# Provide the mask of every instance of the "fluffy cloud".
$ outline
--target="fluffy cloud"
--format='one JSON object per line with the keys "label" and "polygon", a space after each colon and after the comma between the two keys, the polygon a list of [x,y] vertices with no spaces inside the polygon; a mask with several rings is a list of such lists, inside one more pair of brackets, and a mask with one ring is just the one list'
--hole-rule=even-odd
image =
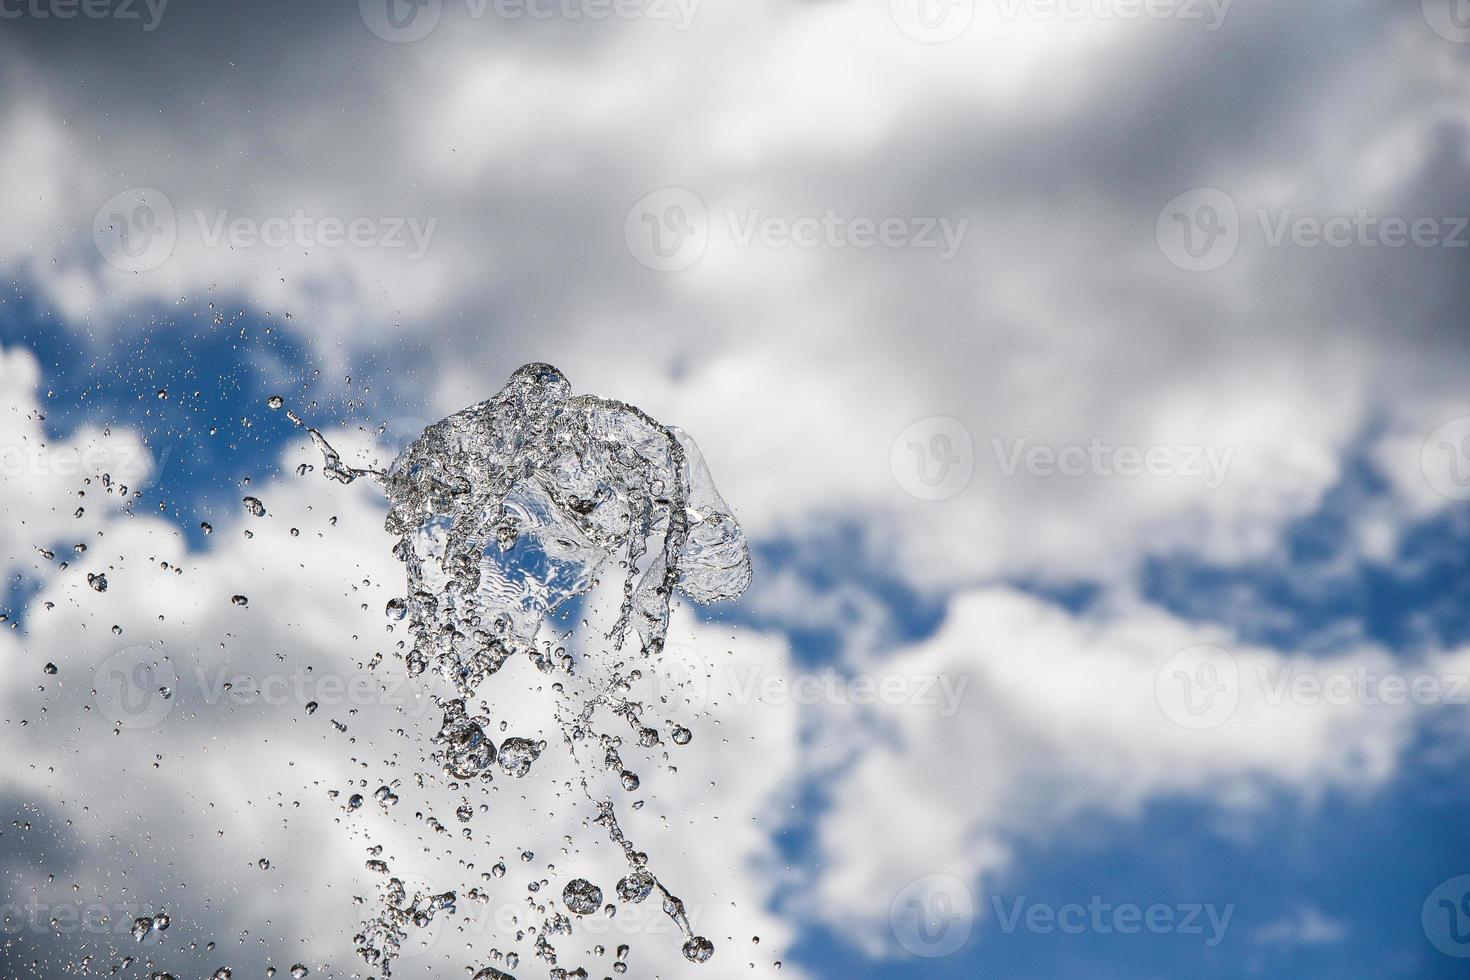
{"label": "fluffy cloud", "polygon": [[[878,699],[853,742],[856,747],[831,778],[831,808],[821,821],[818,838],[823,872],[814,884],[815,911],[826,922],[875,955],[897,949],[882,929],[891,903],[912,880],[948,873],[990,892],[1006,879],[1017,843],[1046,839],[1085,817],[1134,818],[1150,802],[1171,799],[1210,800],[1224,817],[1243,819],[1278,790],[1313,800],[1329,788],[1370,793],[1394,773],[1401,754],[1427,709],[1465,696],[1463,662],[1432,659],[1410,668],[1371,648],[1319,659],[1240,644],[1220,629],[1185,622],[1143,605],[1080,616],[1014,590],[994,589],[958,595],[944,624],[932,638],[860,668],[882,677],[923,678],[943,675],[965,684],[961,710],[947,714],[932,704]],[[1217,708],[1204,688],[1178,689],[1181,684],[1224,684]],[[893,833],[893,828],[921,828],[923,832]]]}
{"label": "fluffy cloud", "polygon": [[[585,389],[627,396],[700,434],[747,522],[763,537],[799,533],[817,513],[857,515],[913,579],[941,588],[999,577],[1125,579],[1142,555],[1187,548],[1222,562],[1269,555],[1284,524],[1314,508],[1365,427],[1410,396],[1439,397],[1456,386],[1453,254],[1266,247],[1256,214],[1440,214],[1437,175],[1464,171],[1464,67],[1416,13],[1365,12],[1324,51],[1314,24],[1342,16],[1325,2],[1282,10],[1230,9],[1216,31],[1193,21],[1064,20],[1026,4],[986,10],[949,45],[918,44],[881,5],[807,4],[766,9],[705,2],[685,32],[657,20],[497,19],[451,3],[431,35],[411,45],[382,42],[349,10],[305,14],[272,6],[230,24],[232,72],[209,73],[191,40],[223,26],[192,11],[169,11],[161,28],[114,51],[87,34],[31,25],[38,53],[88,53],[79,71],[95,85],[135,50],[158,55],[110,117],[96,118],[76,84],[59,84],[49,61],[11,41],[4,84],[15,90],[0,151],[26,177],[0,251],[75,322],[103,327],[136,305],[228,297],[293,316],[329,360],[415,352],[437,412],[483,398],[520,360],[553,359]],[[743,246],[740,230],[754,220],[790,221],[831,211],[849,217],[925,216],[969,223],[953,262],[924,250]],[[1169,265],[1154,238],[1155,219],[1169,197],[1200,184],[1225,188],[1242,212],[1241,254],[1215,274],[1188,274]],[[912,500],[897,489],[888,450],[913,421],[938,414],[960,419],[974,443],[975,473],[965,493],[938,506]],[[1116,451],[1211,450],[1230,463],[1214,486],[1201,479],[1004,474],[1003,460],[1019,447],[1066,453],[1098,443]],[[623,239],[632,204],[662,185],[693,188],[708,214],[705,258],[683,272],[658,275],[640,266]],[[127,272],[101,260],[92,242],[96,209],[129,186],[160,189],[178,220],[174,253],[156,268]],[[221,213],[253,234],[274,218],[436,222],[421,258],[411,248],[207,243]],[[331,113],[294,96],[330,63],[340,99]],[[67,132],[78,113],[110,150],[99,157]],[[1241,155],[1245,118],[1275,152]],[[1412,301],[1398,290],[1410,258],[1419,284]],[[1224,121],[1180,108],[1225,101]],[[258,90],[242,97],[235,74],[253,70]],[[288,21],[302,42],[282,45],[275,32]],[[1244,57],[1259,69],[1240,85]]]}

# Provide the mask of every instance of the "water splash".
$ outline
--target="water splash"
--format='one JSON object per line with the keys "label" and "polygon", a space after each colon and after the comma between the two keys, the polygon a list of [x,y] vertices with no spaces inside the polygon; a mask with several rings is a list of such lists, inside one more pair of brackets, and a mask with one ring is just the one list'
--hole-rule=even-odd
{"label": "water splash", "polygon": [[[683,954],[693,963],[707,962],[715,948],[707,938],[693,934],[683,901],[669,889],[619,826],[613,801],[593,791],[596,773],[610,770],[627,791],[641,782],[621,761],[619,727],[628,725],[635,744],[647,748],[663,745],[660,730],[647,717],[658,709],[633,699],[634,684],[662,653],[676,591],[700,603],[736,598],[750,582],[751,568],[744,533],[716,490],[693,440],[626,403],[573,393],[560,371],[540,362],[519,368],[498,395],[429,426],[386,471],[348,467],[318,431],[310,430],[328,477],[347,484],[366,476],[383,486],[390,505],[385,527],[399,539],[393,552],[406,567],[408,595],[387,604],[389,618],[406,621],[413,645],[404,660],[411,675],[433,671],[450,683],[458,696],[447,699],[433,751],[446,776],[464,790],[480,779],[528,777],[548,744],[514,734],[495,746],[487,719],[470,714],[478,690],[518,654],[557,680],[556,728],[575,767],[592,816],[625,858],[629,873],[615,884],[619,901],[640,903],[657,891],[664,912],[683,934]],[[389,879],[377,912],[358,936],[359,954],[386,978],[411,925],[426,926],[438,910],[454,908],[455,892],[408,895],[400,878]],[[606,580],[622,590],[599,656],[575,656],[547,621]],[[562,903],[576,915],[592,915],[602,904],[603,889],[580,877],[566,886]],[[556,955],[547,938],[572,929],[568,917],[552,908],[537,938],[537,954],[555,967]],[[662,724],[675,746],[690,742],[690,730],[666,718]],[[490,967],[484,976],[510,976]]]}

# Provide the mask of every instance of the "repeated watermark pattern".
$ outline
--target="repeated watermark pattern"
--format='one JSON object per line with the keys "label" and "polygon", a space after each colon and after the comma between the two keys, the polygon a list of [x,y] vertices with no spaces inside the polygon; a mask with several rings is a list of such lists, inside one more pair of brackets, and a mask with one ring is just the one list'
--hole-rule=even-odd
{"label": "repeated watermark pattern", "polygon": [[1470,0],[1422,0],[1422,9],[1425,20],[1434,32],[1447,40],[1461,44],[1470,44]]}
{"label": "repeated watermark pattern", "polygon": [[120,936],[128,933],[136,919],[143,914],[143,907],[136,902],[71,902],[45,903],[36,894],[29,894],[25,900],[0,903],[0,934],[13,936],[22,933],[61,936],[89,935],[94,936]]}
{"label": "repeated watermark pattern", "polygon": [[890,448],[890,470],[901,488],[920,500],[936,501],[949,499],[963,491],[972,478],[975,461],[974,443],[970,432],[963,422],[949,416],[931,416],[912,423],[896,437]]}
{"label": "repeated watermark pattern", "polygon": [[1034,444],[1022,437],[1005,440],[994,436],[992,446],[1001,475],[1011,477],[1022,471],[1033,477],[1120,477],[1126,479],[1145,477],[1163,478],[1180,477],[1199,481],[1206,490],[1218,489],[1225,480],[1236,451],[1234,446],[1187,445],[1113,446],[1095,437],[1086,444],[1045,445]]}
{"label": "repeated watermark pattern", "polygon": [[137,485],[153,471],[152,455],[139,444],[97,443],[78,446],[59,446],[23,442],[19,443],[0,443],[0,477],[8,478],[29,477],[40,478],[53,477],[72,478],[106,474],[116,482],[132,487]]}
{"label": "repeated watermark pattern", "polygon": [[0,21],[26,19],[38,21],[110,20],[137,24],[143,32],[154,32],[162,22],[169,0],[0,0]]}
{"label": "repeated watermark pattern", "polygon": [[[1213,949],[1224,940],[1236,909],[1235,903],[1118,901],[1093,893],[1080,900],[1060,902],[1041,901],[1024,895],[991,895],[988,902],[1001,935],[1029,934],[1033,935],[1170,936],[1197,937],[1203,946]],[[898,945],[914,956],[929,958],[949,957],[964,949],[974,930],[977,908],[968,883],[953,875],[941,873],[923,876],[908,883],[895,896],[890,906],[890,929]]]}
{"label": "repeated watermark pattern", "polygon": [[1159,250],[1172,265],[1189,272],[1209,272],[1223,268],[1233,259],[1248,231],[1266,249],[1333,249],[1470,248],[1470,215],[1383,215],[1366,208],[1335,214],[1310,214],[1291,208],[1254,208],[1254,223],[1244,220],[1234,197],[1219,188],[1201,187],[1177,195],[1162,208],[1156,220],[1155,237]]}
{"label": "repeated watermark pattern", "polygon": [[1449,420],[1435,429],[1424,442],[1421,452],[1421,468],[1427,482],[1432,489],[1449,500],[1470,500],[1470,415]]}
{"label": "repeated watermark pattern", "polygon": [[1425,935],[1436,949],[1448,956],[1459,958],[1470,958],[1470,874],[1463,874],[1446,880],[1433,889],[1424,901],[1421,912],[1421,922]]}
{"label": "repeated watermark pattern", "polygon": [[1174,935],[1199,937],[1205,947],[1217,947],[1224,938],[1235,909],[1234,903],[1225,904],[1186,902],[1141,904],[1133,902],[1114,902],[1094,893],[1084,902],[1068,902],[1056,904],[1028,899],[1025,895],[1006,897],[991,895],[990,900],[1001,933],[1009,935],[1021,932],[1039,935]]}
{"label": "repeated watermark pattern", "polygon": [[131,731],[151,729],[163,723],[180,705],[191,711],[250,707],[256,705],[307,710],[393,706],[411,717],[421,717],[433,707],[432,698],[416,686],[405,672],[386,672],[383,676],[355,672],[345,676],[325,671],[296,668],[288,672],[248,673],[223,664],[205,667],[156,645],[138,644],[115,651],[95,665],[93,680],[93,700],[106,722]]}
{"label": "repeated watermark pattern", "polygon": [[[1103,22],[1173,21],[1201,25],[1206,32],[1217,32],[1224,24],[1233,0],[992,0],[991,14],[1003,21],[1027,20],[1045,23],[1054,22],[1065,24]],[[977,0],[888,0],[890,16],[901,32],[913,40],[928,44],[942,44],[957,39],[971,29],[977,12]]]}
{"label": "repeated watermark pattern", "polygon": [[713,235],[718,235],[738,249],[797,250],[912,250],[934,254],[941,263],[953,260],[963,247],[970,223],[970,217],[854,214],[830,207],[797,214],[770,213],[761,208],[723,208],[713,216],[700,195],[686,187],[667,187],[651,192],[634,203],[625,217],[624,234],[627,249],[638,263],[657,272],[676,272],[692,268],[704,255]]}
{"label": "repeated watermark pattern", "polygon": [[300,206],[279,214],[241,214],[226,208],[195,208],[183,216],[165,193],[155,188],[130,188],[113,195],[96,212],[93,223],[94,242],[100,255],[110,264],[126,272],[141,273],[160,267],[173,255],[182,229],[192,228],[197,239],[206,249],[345,249],[402,251],[410,261],[418,261],[428,252],[439,218],[404,215],[340,215],[316,213]]}
{"label": "repeated watermark pattern", "polygon": [[1155,696],[1160,709],[1170,720],[1184,728],[1199,730],[1217,728],[1235,715],[1247,686],[1259,704],[1271,710],[1282,707],[1414,706],[1423,707],[1470,704],[1470,674],[1456,671],[1410,670],[1381,670],[1364,665],[1304,670],[1290,663],[1276,665],[1256,663],[1243,670],[1234,654],[1214,645],[1199,645],[1177,652],[1155,674]]}
{"label": "repeated watermark pattern", "polygon": [[839,708],[910,707],[933,713],[944,720],[955,716],[961,709],[972,678],[967,675],[903,671],[842,673],[829,669],[818,672],[780,673],[758,664],[710,666],[708,658],[681,644],[670,644],[657,668],[644,673],[645,683],[655,686],[651,697],[703,709],[714,704],[825,706]]}
{"label": "repeated watermark pattern", "polygon": [[891,903],[889,919],[891,932],[899,945],[912,955],[924,958],[940,958],[956,954],[968,943],[975,924],[975,904],[967,883],[956,876],[941,873],[924,876],[909,883],[897,893]]}
{"label": "repeated watermark pattern", "polygon": [[[1034,442],[1026,437],[991,436],[990,447],[995,472],[1004,479],[1025,475],[1034,478],[1164,479],[1190,481],[1211,492],[1224,484],[1236,454],[1236,447],[1205,444],[1114,444],[1096,436],[1085,442],[1051,444]],[[949,499],[963,491],[972,478],[976,464],[974,439],[964,423],[949,416],[933,416],[913,422],[896,437],[890,448],[890,470],[901,488],[918,499],[933,501]]]}
{"label": "repeated watermark pattern", "polygon": [[[470,20],[533,21],[600,21],[615,20],[666,23],[676,32],[685,32],[692,26],[702,0],[463,0],[466,15]],[[393,43],[410,43],[427,37],[438,27],[444,12],[444,0],[359,0],[359,12],[364,24],[377,37]]]}
{"label": "repeated watermark pattern", "polygon": [[1214,33],[1223,26],[1233,0],[995,0],[995,6],[1000,17],[1006,20],[1026,19],[1044,21],[1081,22],[1102,21],[1176,21],[1200,24],[1206,32]]}
{"label": "repeated watermark pattern", "polygon": [[912,674],[899,672],[876,675],[865,673],[847,676],[828,671],[816,674],[801,674],[791,677],[768,673],[756,666],[733,671],[735,683],[731,688],[735,702],[739,704],[760,703],[774,705],[795,704],[801,706],[829,705],[834,707],[907,706],[933,710],[939,718],[948,719],[958,713],[971,678],[967,676],[954,677],[944,674]]}

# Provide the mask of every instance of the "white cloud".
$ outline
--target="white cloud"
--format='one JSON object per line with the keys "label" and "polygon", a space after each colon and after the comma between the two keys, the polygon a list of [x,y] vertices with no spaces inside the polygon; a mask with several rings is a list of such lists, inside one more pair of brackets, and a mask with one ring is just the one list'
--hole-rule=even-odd
{"label": "white cloud", "polygon": [[[1329,789],[1369,793],[1389,778],[1422,713],[1414,703],[1374,703],[1340,687],[1361,672],[1376,678],[1395,671],[1393,659],[1369,649],[1313,659],[1235,643],[1223,630],[1188,623],[1143,605],[1078,615],[1012,590],[994,589],[961,594],[952,601],[946,621],[934,637],[864,666],[887,676],[943,675],[969,682],[963,710],[947,719],[928,706],[877,707],[832,783],[832,810],[821,820],[818,837],[822,866],[810,911],[873,954],[893,952],[892,939],[882,938],[891,900],[912,880],[933,874],[955,874],[987,894],[1010,872],[1017,843],[1047,840],[1084,816],[1135,818],[1147,803],[1174,798],[1210,801],[1224,814],[1243,819],[1276,788],[1312,801]],[[1155,685],[1173,655],[1201,644],[1227,647],[1239,669],[1238,706],[1216,727],[1195,731],[1174,723]],[[1300,694],[1316,682],[1349,696]]]}

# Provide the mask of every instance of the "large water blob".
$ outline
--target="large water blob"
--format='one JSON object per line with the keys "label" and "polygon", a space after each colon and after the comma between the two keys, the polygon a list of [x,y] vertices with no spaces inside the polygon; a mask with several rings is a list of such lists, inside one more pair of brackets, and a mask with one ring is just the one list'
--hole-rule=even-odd
{"label": "large water blob", "polygon": [[[744,534],[713,485],[700,453],[688,436],[626,403],[572,393],[570,384],[556,368],[538,363],[519,368],[499,394],[430,426],[383,472],[349,467],[314,429],[327,476],[347,483],[366,475],[383,485],[390,507],[386,523],[407,572],[407,597],[389,603],[389,616],[405,621],[413,644],[405,659],[410,675],[436,671],[458,695],[446,701],[434,751],[448,779],[470,781],[486,772],[512,779],[529,775],[547,743],[512,735],[496,746],[485,718],[471,714],[477,691],[517,653],[557,680],[556,730],[580,773],[580,787],[597,823],[624,855],[628,873],[611,890],[622,903],[640,903],[655,894],[684,937],[683,955],[696,964],[710,959],[714,944],[691,929],[684,906],[621,829],[612,798],[594,790],[596,773],[610,770],[628,791],[640,780],[622,761],[623,725],[642,748],[689,742],[689,730],[632,695],[637,681],[663,651],[675,591],[702,603],[739,597],[752,574]],[[409,924],[424,925],[439,908],[452,908],[453,893],[408,895],[395,877],[379,914],[359,935],[360,954],[387,977]],[[606,580],[622,591],[598,649],[574,658],[547,620]],[[596,911],[603,889],[579,878],[568,886],[563,902],[577,916]],[[554,965],[555,953],[543,941],[538,951]]]}

